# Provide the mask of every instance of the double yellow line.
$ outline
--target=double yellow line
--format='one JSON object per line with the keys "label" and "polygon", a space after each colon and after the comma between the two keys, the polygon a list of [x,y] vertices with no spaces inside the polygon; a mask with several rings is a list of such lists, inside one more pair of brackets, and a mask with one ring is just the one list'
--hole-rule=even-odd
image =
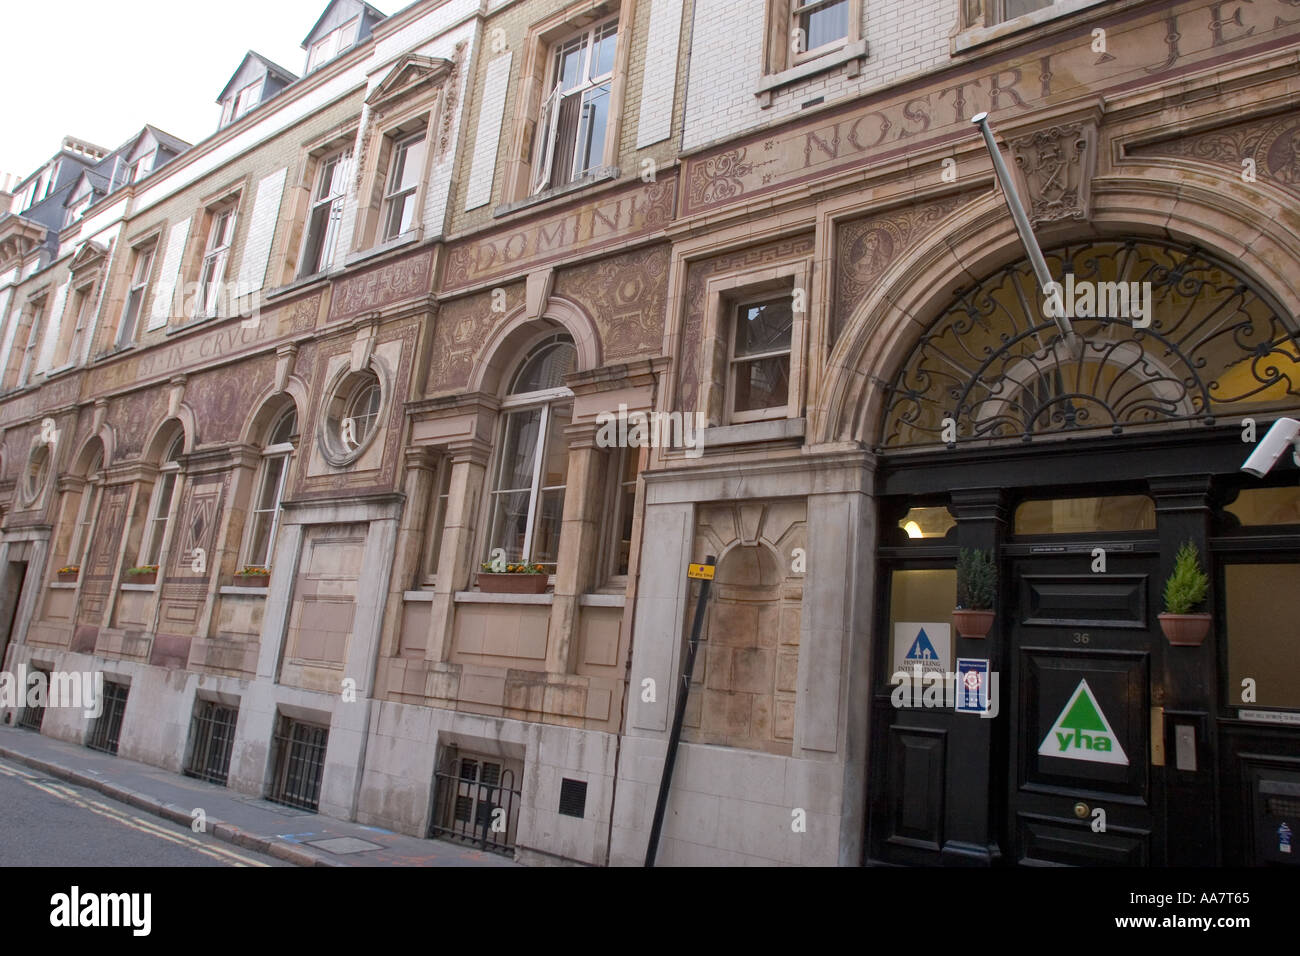
{"label": "double yellow line", "polygon": [[151,821],[123,811],[106,803],[79,794],[70,785],[37,779],[34,775],[11,766],[0,764],[0,774],[17,779],[41,791],[138,831],[197,852],[224,865],[264,867],[268,864],[237,852],[214,845],[183,832],[167,829]]}

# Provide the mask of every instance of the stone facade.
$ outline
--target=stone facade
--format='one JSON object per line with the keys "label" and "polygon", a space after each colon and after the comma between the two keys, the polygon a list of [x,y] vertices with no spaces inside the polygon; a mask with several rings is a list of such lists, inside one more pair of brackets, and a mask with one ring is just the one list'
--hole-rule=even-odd
{"label": "stone facade", "polygon": [[[0,218],[0,289],[6,369],[23,343],[24,305],[74,291],[90,269],[103,291],[82,361],[38,373],[0,395],[0,562],[14,619],[4,667],[96,670],[129,687],[118,753],[174,770],[193,769],[195,713],[208,703],[238,709],[226,784],[249,795],[283,797],[286,734],[328,728],[317,802],[321,811],[422,835],[448,823],[445,789],[470,762],[498,768],[513,806],[506,841],[526,862],[637,865],[644,858],[697,595],[684,567],[714,554],[718,563],[658,854],[661,863],[852,865],[887,854],[870,836],[891,825],[900,744],[880,703],[889,639],[889,573],[908,562],[891,510],[908,496],[956,514],[963,543],[1007,522],[1000,508],[933,482],[901,490],[897,476],[938,449],[903,456],[883,431],[899,368],[961,293],[1024,255],[970,114],[990,110],[1043,245],[1143,237],[1205,250],[1287,317],[1300,311],[1297,120],[1290,79],[1300,28],[1286,0],[1216,2],[1077,4],[994,25],[981,5],[935,0],[882,12],[869,0],[848,0],[849,35],[821,57],[781,53],[789,5],[770,1],[756,18],[721,0],[429,2],[374,24],[373,35],[61,232],[57,255],[38,261],[25,222]],[[990,863],[1011,849],[1002,821],[950,805],[911,842],[944,861]],[[756,404],[737,384],[749,373],[737,330],[746,308],[789,316],[785,347],[776,349],[782,398]],[[607,415],[653,412],[702,416],[704,447],[607,448],[597,437]],[[245,288],[211,318],[193,311],[193,299],[224,210],[235,214],[223,268]],[[479,570],[498,546],[551,572],[543,594],[493,594]],[[345,156],[332,253],[315,247],[321,171],[331,156]],[[558,50],[611,43],[585,88],[554,90]],[[604,141],[575,161],[581,142],[576,96],[608,102]],[[77,712],[50,709],[41,732],[79,742],[92,730]],[[153,263],[135,334],[120,331],[146,250]],[[420,164],[406,218],[393,172],[403,148]],[[536,389],[521,386],[548,348],[566,357]],[[944,732],[993,754],[984,720]],[[916,567],[951,568],[954,556],[941,549],[916,555]],[[235,573],[264,557],[270,580],[250,584]],[[135,565],[158,564],[155,583],[131,583]],[[974,779],[1001,787],[990,757]],[[291,409],[291,438],[269,438]],[[1294,402],[1278,385],[1268,412]]]}

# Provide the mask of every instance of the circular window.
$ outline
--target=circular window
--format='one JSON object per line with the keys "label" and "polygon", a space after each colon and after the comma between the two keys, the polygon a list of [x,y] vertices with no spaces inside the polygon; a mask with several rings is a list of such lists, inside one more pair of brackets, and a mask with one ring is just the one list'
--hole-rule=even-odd
{"label": "circular window", "polygon": [[27,505],[34,504],[43,489],[47,479],[50,461],[48,445],[42,444],[33,450],[29,458],[23,479],[22,492],[24,500]]}
{"label": "circular window", "polygon": [[344,465],[355,461],[371,442],[378,430],[380,412],[383,406],[383,389],[381,381],[374,371],[368,369],[360,372],[346,373],[338,380],[332,391],[322,423],[321,446],[325,458],[332,465]]}

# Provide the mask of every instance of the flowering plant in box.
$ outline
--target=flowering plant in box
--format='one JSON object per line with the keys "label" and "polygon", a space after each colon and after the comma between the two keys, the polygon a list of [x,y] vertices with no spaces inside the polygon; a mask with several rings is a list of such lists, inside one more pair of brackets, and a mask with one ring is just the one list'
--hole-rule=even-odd
{"label": "flowering plant in box", "polygon": [[158,570],[159,565],[145,565],[143,566],[134,567],[126,569],[126,574],[133,576],[138,576],[156,574]]}
{"label": "flowering plant in box", "polygon": [[235,577],[269,577],[270,573],[270,569],[266,567],[256,566],[246,566],[236,573]]}
{"label": "flowering plant in box", "polygon": [[74,565],[69,565],[58,569],[56,573],[61,575],[68,574],[77,574],[80,570],[80,566]]}
{"label": "flowering plant in box", "polygon": [[539,564],[507,564],[499,565],[492,562],[482,562],[480,566],[481,572],[486,573],[536,574],[547,574],[545,568]]}

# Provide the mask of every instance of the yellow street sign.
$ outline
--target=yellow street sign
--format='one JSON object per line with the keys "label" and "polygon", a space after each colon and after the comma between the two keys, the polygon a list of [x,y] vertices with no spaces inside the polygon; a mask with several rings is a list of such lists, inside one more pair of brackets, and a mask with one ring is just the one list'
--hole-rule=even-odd
{"label": "yellow street sign", "polygon": [[688,565],[688,577],[691,578],[705,580],[714,580],[715,565],[695,564],[693,563]]}

